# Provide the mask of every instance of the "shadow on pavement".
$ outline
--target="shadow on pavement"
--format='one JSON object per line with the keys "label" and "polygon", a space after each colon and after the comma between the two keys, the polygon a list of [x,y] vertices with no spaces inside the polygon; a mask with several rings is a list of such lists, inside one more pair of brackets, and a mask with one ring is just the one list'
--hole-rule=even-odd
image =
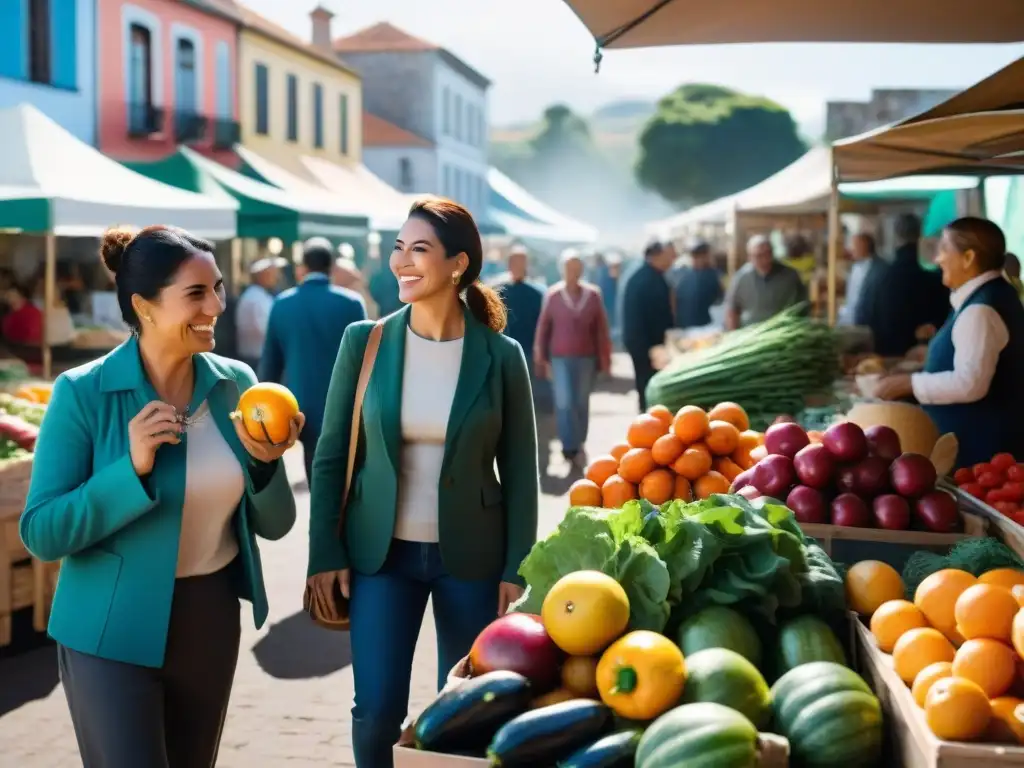
{"label": "shadow on pavement", "polygon": [[621,395],[625,395],[635,391],[635,379],[618,376],[601,376],[595,381],[594,391],[608,394]]}
{"label": "shadow on pavement", "polygon": [[28,703],[48,697],[59,684],[58,668],[55,647],[52,643],[46,646],[0,658],[0,717],[18,709]]}
{"label": "shadow on pavement", "polygon": [[275,679],[300,680],[327,676],[351,664],[351,647],[348,633],[325,630],[315,625],[305,613],[301,611],[280,622],[272,625],[266,635],[257,642],[252,651],[261,669]]}

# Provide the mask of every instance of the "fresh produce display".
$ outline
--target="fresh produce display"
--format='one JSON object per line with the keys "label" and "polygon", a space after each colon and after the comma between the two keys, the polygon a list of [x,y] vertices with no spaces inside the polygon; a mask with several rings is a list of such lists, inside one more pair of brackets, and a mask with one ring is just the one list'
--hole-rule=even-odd
{"label": "fresh produce display", "polygon": [[611,734],[581,748],[559,764],[559,768],[633,768],[636,750],[643,731],[638,729],[632,729]]}
{"label": "fresh produce display", "polygon": [[736,401],[750,414],[750,424],[759,429],[767,427],[779,413],[796,413],[802,409],[807,396],[829,388],[840,372],[836,333],[825,324],[813,322],[801,316],[802,307],[792,307],[761,323],[724,334],[719,343],[711,347],[679,355],[654,375],[646,390],[647,401],[664,405],[673,412],[688,404],[708,409],[722,400]]}
{"label": "fresh produce display", "polygon": [[282,385],[269,382],[260,382],[247,389],[240,397],[236,411],[232,413],[232,418],[240,419],[252,439],[276,445],[286,442],[289,436],[292,421],[299,412],[299,405],[292,392]]}
{"label": "fresh produce display", "polygon": [[505,723],[494,736],[486,752],[492,765],[504,768],[516,768],[520,766],[551,765],[571,755],[584,745],[589,744],[607,734],[613,724],[611,712],[599,702],[583,699],[576,699],[533,710],[517,716]]}
{"label": "fresh produce display", "polygon": [[470,651],[469,662],[475,674],[486,674],[492,671],[505,670],[520,674],[536,685],[544,687],[553,683],[558,677],[562,654],[549,635],[539,618],[528,614],[508,614],[492,622],[476,639]]}
{"label": "fresh produce display", "polygon": [[775,670],[779,676],[798,667],[815,662],[831,662],[842,665],[846,665],[846,657],[841,644],[835,634],[825,622],[813,615],[805,615],[793,619],[783,624],[779,630],[776,648]]}
{"label": "fresh produce display", "polygon": [[[46,408],[38,399],[42,395],[33,395],[36,399],[30,400],[6,393],[0,393],[0,461],[11,459],[19,459],[29,455],[34,451],[35,444]],[[32,390],[48,391],[39,385]]]}
{"label": "fresh produce display", "polygon": [[1019,463],[1014,456],[1008,453],[999,453],[992,457],[990,461],[959,469],[954,473],[954,480],[961,491],[987,504],[1016,522],[1024,525],[1024,463]]}
{"label": "fresh produce display", "polygon": [[937,475],[933,463],[926,456],[901,452],[899,437],[887,426],[875,426],[864,430],[852,422],[841,422],[831,426],[823,433],[820,444],[814,443],[800,425],[793,423],[773,424],[764,434],[764,445],[769,454],[734,479],[731,490],[751,498],[762,496],[785,500],[801,523],[838,525],[852,527],[875,527],[893,530],[917,529],[945,533],[957,531],[961,523],[957,502],[951,494],[936,488]]}
{"label": "fresh produce display", "polygon": [[673,499],[690,500],[707,498],[714,493],[726,493],[733,478],[753,465],[762,446],[762,434],[749,429],[749,419],[743,407],[731,402],[720,402],[708,410],[690,405],[682,407],[674,414],[664,406],[655,406],[632,421],[627,433],[627,440],[613,447],[608,455],[597,457],[586,467],[584,477],[573,484],[569,493],[570,505],[619,508],[628,501],[641,498],[657,505]]}
{"label": "fresh produce display", "polygon": [[662,768],[699,764],[721,768],[753,768],[757,761],[758,732],[752,723],[740,713],[715,702],[685,704],[673,709],[654,722],[646,731],[640,741],[635,760],[635,768]]}
{"label": "fresh produce display", "polygon": [[[931,573],[918,584],[910,601],[904,596],[881,603],[870,615],[863,615],[881,652],[891,653],[893,669],[909,688],[930,730],[942,740],[1024,744],[1024,702],[1019,671],[1024,663],[1024,609],[1021,601],[1024,569],[999,567],[976,576],[963,569],[945,568]],[[879,594],[892,589],[890,585],[876,587]]]}
{"label": "fresh produce display", "polygon": [[723,648],[736,652],[756,666],[760,664],[762,657],[762,643],[753,625],[739,612],[724,606],[711,606],[700,611],[683,622],[677,634],[678,645],[686,656],[711,648]]}
{"label": "fresh produce display", "polygon": [[687,703],[710,702],[722,704],[745,715],[757,728],[763,729],[767,726],[771,716],[771,699],[769,688],[763,676],[751,662],[734,651],[722,648],[708,648],[686,657],[687,677],[682,702]]}
{"label": "fresh produce display", "polygon": [[652,720],[678,702],[687,680],[687,669],[681,649],[665,636],[648,630],[638,630],[629,633],[612,643],[602,654],[596,670],[596,682],[602,701],[618,715],[629,720],[640,721]]}

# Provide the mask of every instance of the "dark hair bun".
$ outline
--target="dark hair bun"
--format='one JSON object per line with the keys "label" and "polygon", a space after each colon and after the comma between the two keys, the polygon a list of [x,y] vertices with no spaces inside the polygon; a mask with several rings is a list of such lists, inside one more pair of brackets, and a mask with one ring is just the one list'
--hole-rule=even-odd
{"label": "dark hair bun", "polygon": [[121,264],[125,251],[135,236],[135,232],[127,227],[110,227],[102,236],[100,248],[100,255],[104,264],[109,271],[116,275]]}

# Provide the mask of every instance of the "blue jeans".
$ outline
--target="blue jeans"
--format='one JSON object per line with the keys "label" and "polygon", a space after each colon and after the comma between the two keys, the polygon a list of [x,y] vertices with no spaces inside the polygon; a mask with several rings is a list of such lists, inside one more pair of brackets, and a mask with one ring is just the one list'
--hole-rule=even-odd
{"label": "blue jeans", "polygon": [[582,449],[587,437],[589,425],[589,401],[596,374],[596,359],[592,357],[553,357],[551,361],[557,432],[564,452],[574,453]]}
{"label": "blue jeans", "polygon": [[432,599],[436,629],[438,662],[437,681],[439,690],[445,684],[449,670],[467,654],[480,631],[497,617],[499,581],[467,581],[450,576],[444,570],[438,545],[394,540],[384,566],[376,574],[368,575],[352,572],[350,612],[352,659],[356,703],[352,711],[352,741],[356,768],[392,768],[392,747],[398,740],[407,711],[414,653],[428,598]]}

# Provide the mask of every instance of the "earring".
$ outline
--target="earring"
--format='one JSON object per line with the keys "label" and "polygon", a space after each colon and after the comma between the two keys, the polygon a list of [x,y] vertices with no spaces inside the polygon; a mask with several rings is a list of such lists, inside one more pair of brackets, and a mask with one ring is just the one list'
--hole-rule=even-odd
{"label": "earring", "polygon": [[452,275],[452,283],[457,286],[459,282],[461,276],[459,272],[453,272]]}

